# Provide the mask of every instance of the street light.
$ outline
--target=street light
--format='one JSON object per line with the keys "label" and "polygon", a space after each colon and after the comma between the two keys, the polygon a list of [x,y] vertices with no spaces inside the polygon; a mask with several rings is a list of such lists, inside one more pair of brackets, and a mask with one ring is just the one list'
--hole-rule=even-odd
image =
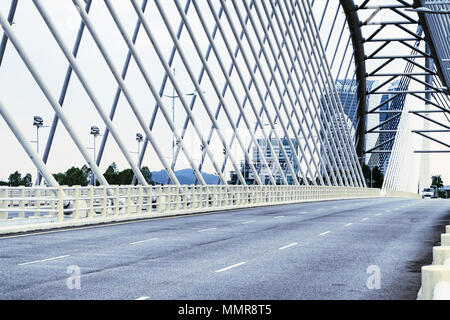
{"label": "street light", "polygon": [[140,148],[140,144],[143,140],[143,135],[140,133],[136,133],[136,139],[138,143],[138,160],[139,162]]}
{"label": "street light", "polygon": [[[36,143],[36,149],[38,155],[39,153],[39,129],[44,127],[48,127],[49,126],[44,126],[44,122],[41,116],[34,116],[33,121],[33,126],[36,126],[36,141],[32,141],[30,142]],[[39,177],[39,171],[38,169],[37,174]]]}
{"label": "street light", "polygon": [[[171,98],[172,100],[172,122],[175,127],[175,99],[180,97],[179,95],[175,95],[174,90],[173,88],[173,93],[174,94],[170,95],[163,94],[164,97]],[[177,146],[179,142],[177,141],[176,141],[174,133],[173,132],[172,143],[172,160],[174,160],[174,153],[175,143]],[[196,96],[198,95],[198,91],[196,89],[194,92],[186,94],[183,95],[187,96]],[[175,76],[175,68],[173,71]],[[201,93],[205,93],[203,90]]]}
{"label": "street light", "polygon": [[34,116],[33,126],[36,126],[36,136],[37,152],[39,155],[39,128],[43,127],[44,126],[44,122],[42,118],[39,116]]}
{"label": "street light", "polygon": [[[93,148],[94,156],[94,163],[96,163],[96,137],[99,136],[100,136],[100,131],[98,127],[96,126],[91,126],[90,130],[90,134],[93,135],[94,139],[94,144]],[[96,183],[96,180],[94,171],[92,171],[92,183],[95,187]]]}

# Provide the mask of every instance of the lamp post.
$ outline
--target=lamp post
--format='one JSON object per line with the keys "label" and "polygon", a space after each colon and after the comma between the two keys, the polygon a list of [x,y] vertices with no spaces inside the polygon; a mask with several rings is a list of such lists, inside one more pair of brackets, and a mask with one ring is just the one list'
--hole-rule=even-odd
{"label": "lamp post", "polygon": [[[174,125],[175,127],[175,99],[180,97],[179,95],[175,95],[174,88],[172,94],[173,95],[168,95],[164,94],[162,95],[166,97],[172,99],[172,122]],[[174,159],[174,153],[175,145],[179,143],[175,141],[175,135],[176,134],[172,133],[172,162]],[[199,94],[198,93],[195,89],[195,91],[191,93],[185,94],[185,96],[196,96]],[[174,74],[175,76],[175,69],[173,69]],[[203,93],[204,93],[204,91],[200,92]]]}
{"label": "lamp post", "polygon": [[[42,128],[48,127],[49,126],[44,126],[44,122],[41,116],[34,116],[33,122],[33,126],[36,126],[36,141],[32,141],[30,142],[36,143],[36,151],[38,155],[39,153],[39,129]],[[39,169],[37,172],[37,176],[39,176]]]}
{"label": "lamp post", "polygon": [[39,129],[44,126],[44,124],[43,119],[39,116],[34,116],[33,126],[36,126],[36,136],[37,154],[39,154]]}
{"label": "lamp post", "polygon": [[373,185],[373,167],[374,166],[370,167],[370,171],[371,173],[370,178],[371,176],[370,180],[371,178],[370,183],[372,189]]}
{"label": "lamp post", "polygon": [[[91,126],[90,130],[90,134],[93,135],[94,145],[93,143],[94,160],[94,164],[96,161],[96,140],[97,136],[100,136],[100,131],[98,127],[96,126]],[[96,181],[95,174],[96,173],[92,172],[92,178],[91,182],[95,187],[96,185]]]}
{"label": "lamp post", "polygon": [[143,135],[140,133],[136,133],[136,139],[138,143],[138,150],[137,155],[138,153],[138,158],[139,160],[140,148],[140,144],[143,140]]}

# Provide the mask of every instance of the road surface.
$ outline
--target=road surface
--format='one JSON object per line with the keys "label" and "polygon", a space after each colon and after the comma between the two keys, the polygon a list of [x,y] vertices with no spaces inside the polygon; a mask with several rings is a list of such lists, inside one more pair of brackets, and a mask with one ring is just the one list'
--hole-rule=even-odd
{"label": "road surface", "polygon": [[420,286],[420,266],[431,263],[432,247],[437,244],[450,219],[450,201],[439,199],[396,199],[379,198],[375,199],[316,202],[214,213],[88,228],[0,238],[0,299],[208,299],[284,299],[415,299]]}

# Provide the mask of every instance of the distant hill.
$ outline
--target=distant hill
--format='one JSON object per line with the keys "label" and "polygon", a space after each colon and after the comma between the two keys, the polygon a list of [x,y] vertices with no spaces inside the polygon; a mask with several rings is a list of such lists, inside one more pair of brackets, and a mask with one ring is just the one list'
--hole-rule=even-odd
{"label": "distant hill", "polygon": [[[190,185],[194,184],[196,178],[194,173],[192,169],[184,169],[175,171],[176,176],[180,183],[181,184]],[[164,170],[159,170],[161,171],[156,171],[152,172],[152,180],[157,183],[166,184],[168,176]],[[217,184],[218,179],[216,175],[202,172],[202,176],[207,184]]]}

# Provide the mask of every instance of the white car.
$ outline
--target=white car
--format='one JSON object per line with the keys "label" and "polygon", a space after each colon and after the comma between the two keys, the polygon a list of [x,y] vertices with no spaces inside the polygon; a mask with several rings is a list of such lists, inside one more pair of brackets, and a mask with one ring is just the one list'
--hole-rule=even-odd
{"label": "white car", "polygon": [[422,198],[427,198],[425,197],[434,198],[436,197],[435,194],[435,189],[431,188],[425,188],[424,190],[423,188],[422,194]]}

